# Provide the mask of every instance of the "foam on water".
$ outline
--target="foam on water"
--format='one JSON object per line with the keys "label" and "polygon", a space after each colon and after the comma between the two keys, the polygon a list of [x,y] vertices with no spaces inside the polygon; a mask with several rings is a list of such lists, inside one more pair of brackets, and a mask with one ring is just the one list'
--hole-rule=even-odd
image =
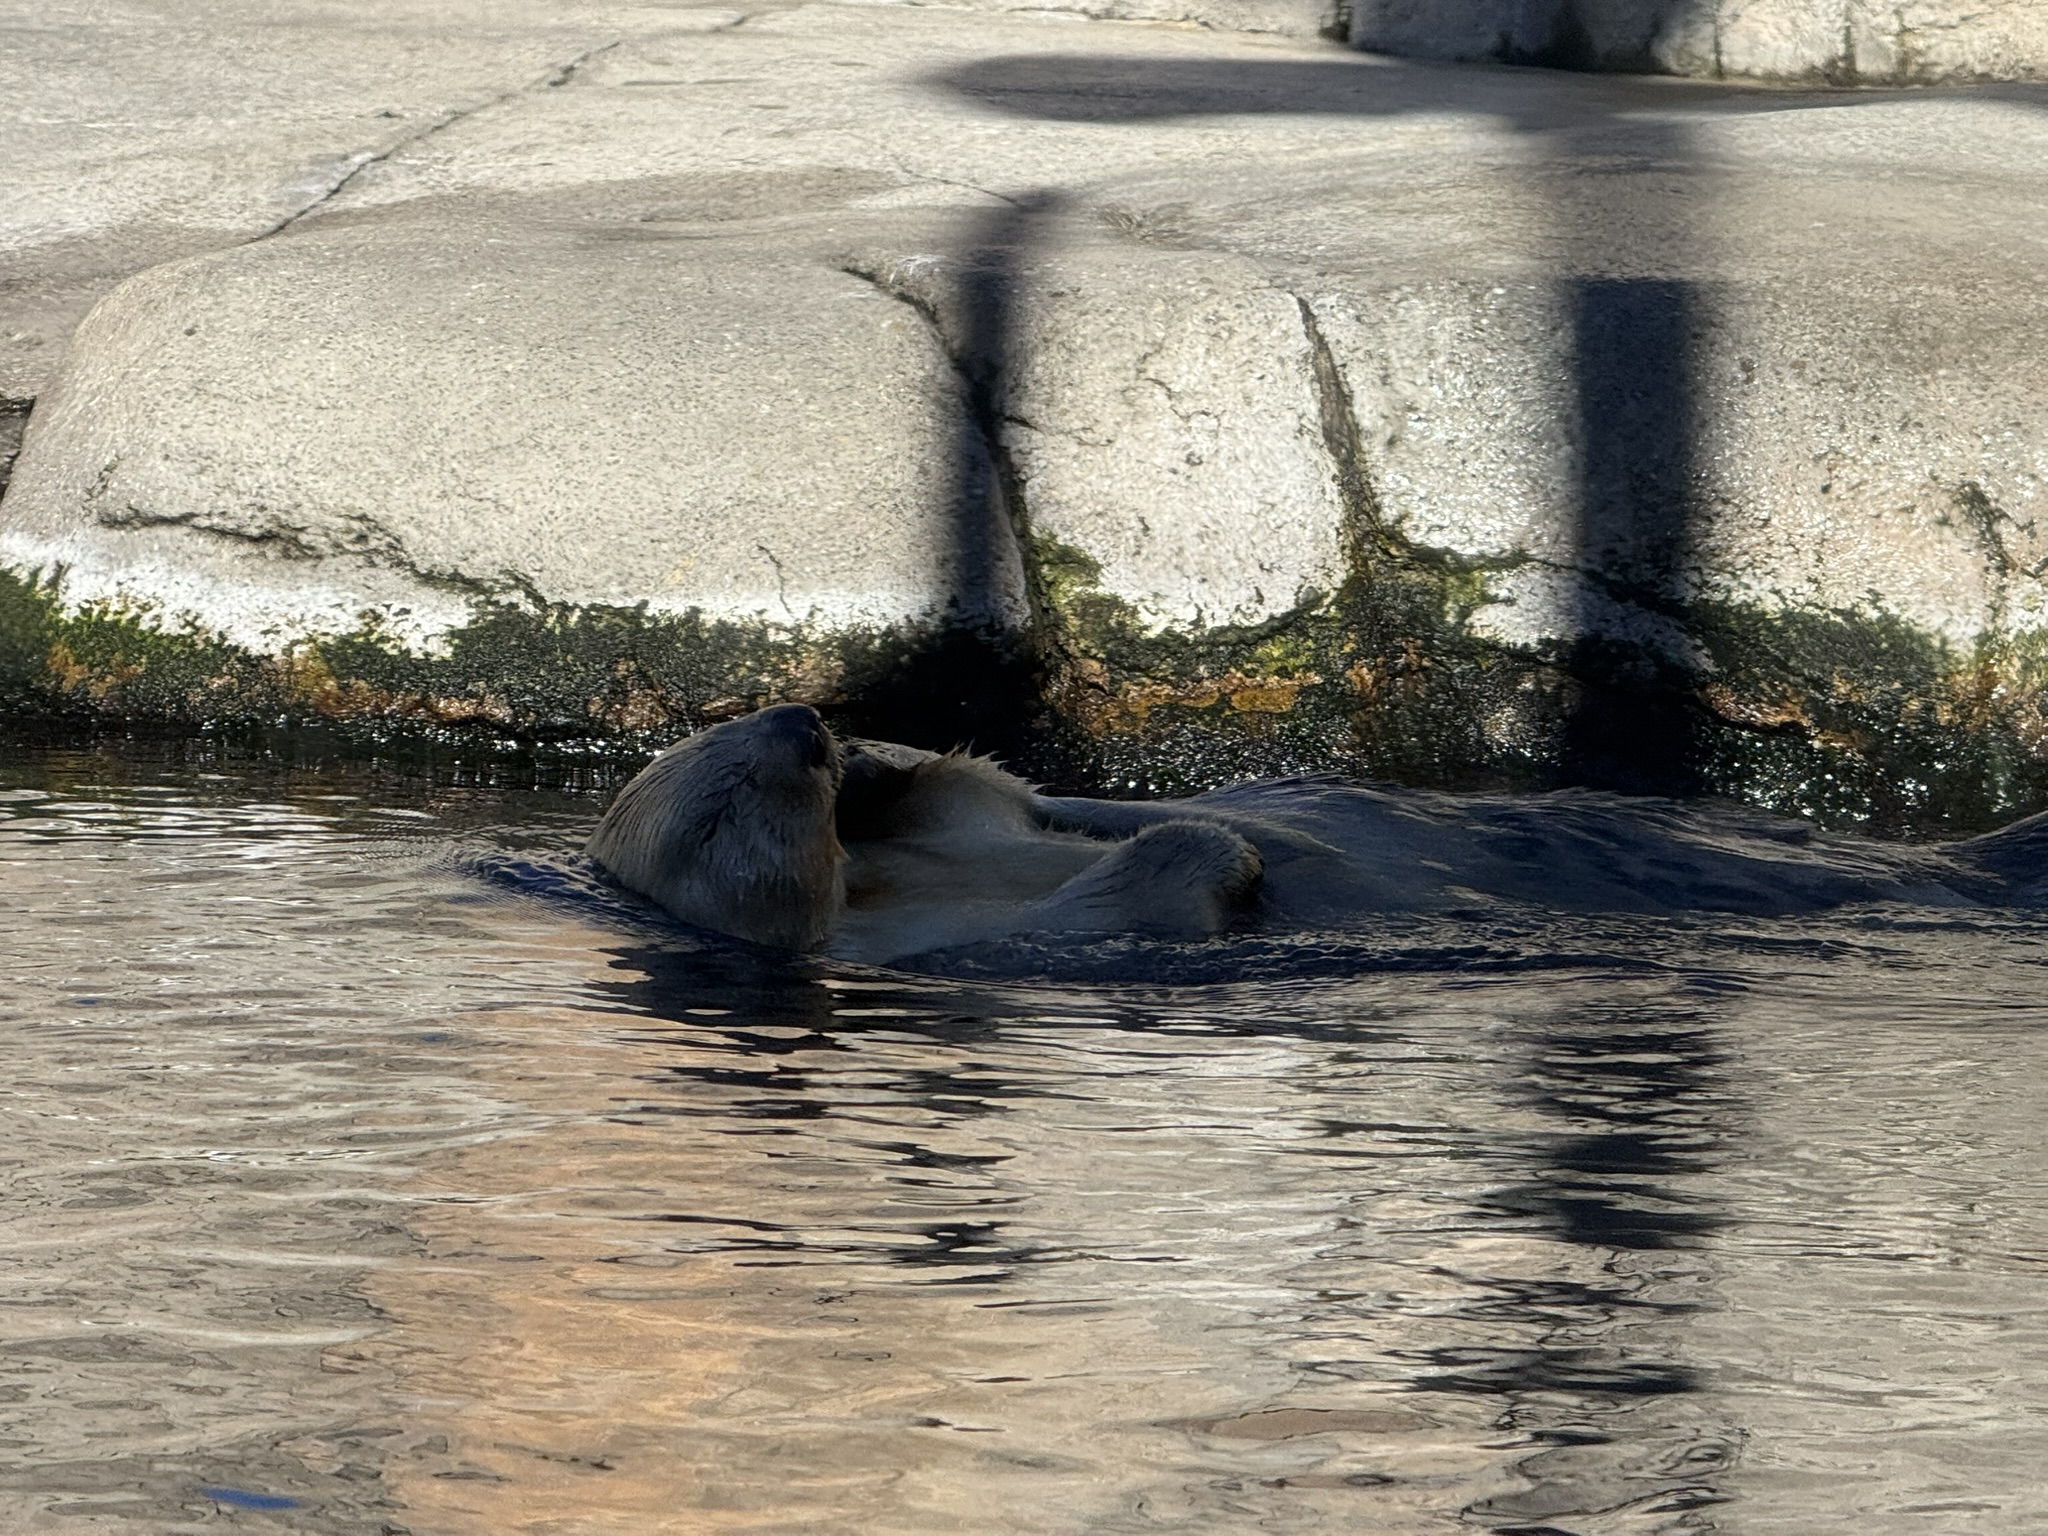
{"label": "foam on water", "polygon": [[[597,799],[382,775],[45,750],[0,765],[0,1022],[10,1046],[6,1309],[0,1313],[0,1527],[28,1532],[197,1530],[229,1519],[302,1531],[1300,1531],[2025,1530],[2047,1522],[2048,1150],[2040,1138],[2048,921],[1923,875],[1945,856],[1824,839],[1818,857],[1844,904],[1585,903],[1470,880],[1562,839],[1683,895],[1676,845],[1752,860],[1814,845],[1715,811],[1628,806],[1588,845],[1585,803],[1385,802],[1451,850],[1456,900],[1264,925],[1204,946],[1016,943],[928,959],[943,975],[862,970],[758,952],[679,931],[576,865]],[[2027,853],[2011,840],[1962,871],[2025,893]]]}

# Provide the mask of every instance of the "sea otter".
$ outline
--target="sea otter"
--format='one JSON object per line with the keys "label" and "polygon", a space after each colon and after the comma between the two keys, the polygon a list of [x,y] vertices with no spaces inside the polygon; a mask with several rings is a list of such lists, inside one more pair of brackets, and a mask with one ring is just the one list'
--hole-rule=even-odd
{"label": "sea otter", "polygon": [[694,735],[666,749],[622,791],[587,844],[586,853],[623,886],[650,898],[686,923],[765,944],[876,962],[1020,932],[1133,932],[1184,939],[1214,934],[1239,910],[1261,876],[1260,855],[1248,840],[1223,826],[1202,820],[1159,818],[1115,841],[1056,826],[1031,787],[986,759],[866,741],[839,742],[806,705],[780,705]]}
{"label": "sea otter", "polygon": [[1344,928],[1376,913],[1454,911],[1485,901],[1578,912],[1786,914],[1879,900],[1951,905],[2039,896],[2014,880],[2041,870],[2048,820],[2040,816],[1987,837],[1934,849],[1879,844],[1736,808],[1568,791],[1542,796],[1453,795],[1304,778],[1258,781],[1173,802],[1119,802],[1046,796],[986,758],[835,737],[812,708],[782,704],[696,734],[667,748],[623,789],[588,842],[586,854],[619,884],[654,901],[682,922],[766,945],[874,963],[1013,935],[1126,933],[1181,940],[1212,936],[1233,925],[1297,931]]}

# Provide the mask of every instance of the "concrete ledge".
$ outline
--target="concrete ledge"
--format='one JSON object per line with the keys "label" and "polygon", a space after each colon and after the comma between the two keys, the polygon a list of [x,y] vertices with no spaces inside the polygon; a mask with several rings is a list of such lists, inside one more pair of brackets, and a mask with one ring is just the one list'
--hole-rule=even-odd
{"label": "concrete ledge", "polygon": [[[4,422],[36,397],[0,526],[0,693],[21,708],[101,719],[300,719],[618,742],[800,697],[899,739],[1005,741],[1066,783],[1182,789],[1240,774],[1330,768],[1438,783],[1586,782],[1728,793],[1828,817],[1932,828],[2048,803],[2048,189],[2048,93],[2028,85],[1901,92],[1773,89],[1398,62],[1279,35],[910,6],[801,5],[746,13],[672,6],[497,14],[513,40],[465,63],[447,30],[397,132],[339,60],[362,27],[384,40],[433,21],[373,9],[306,54],[308,107],[276,142],[161,133],[176,101],[202,127],[231,106],[137,60],[182,35],[171,21],[104,23],[106,79],[10,145],[45,213],[0,224],[0,243],[36,281],[0,291],[0,338],[51,336],[45,278],[102,302],[63,345],[14,345]],[[82,175],[111,135],[164,185],[164,207],[136,203],[134,178]],[[149,234],[189,204],[180,245]]]}
{"label": "concrete ledge", "polygon": [[1408,57],[1543,65],[1560,69],[1673,74],[1703,78],[1845,85],[1910,85],[2048,79],[2048,10],[2031,0],[1721,0],[1355,0],[1349,37],[1360,48]]}

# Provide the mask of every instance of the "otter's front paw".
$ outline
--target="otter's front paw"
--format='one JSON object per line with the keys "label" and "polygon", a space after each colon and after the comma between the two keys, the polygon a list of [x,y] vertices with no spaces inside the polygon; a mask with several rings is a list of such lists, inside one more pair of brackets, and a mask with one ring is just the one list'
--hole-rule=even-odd
{"label": "otter's front paw", "polygon": [[1255,890],[1263,872],[1259,853],[1248,841],[1220,825],[1192,820],[1164,823],[1147,829],[1053,892],[1033,909],[1028,926],[1046,931],[1134,932],[1165,938],[1200,938],[1218,933]]}

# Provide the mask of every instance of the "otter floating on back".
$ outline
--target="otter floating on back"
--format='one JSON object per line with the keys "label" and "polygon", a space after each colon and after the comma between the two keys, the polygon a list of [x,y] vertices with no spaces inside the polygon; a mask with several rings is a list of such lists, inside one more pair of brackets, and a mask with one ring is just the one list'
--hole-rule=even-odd
{"label": "otter floating on back", "polygon": [[1540,796],[1460,796],[1300,779],[1258,781],[1178,801],[1134,803],[1045,796],[987,759],[868,741],[838,741],[809,706],[780,705],[694,735],[666,749],[622,791],[587,844],[586,853],[616,880],[686,923],[762,944],[875,963],[1019,934],[1131,934],[1195,940],[1237,925],[1294,930],[1343,928],[1376,913],[1450,911],[1490,898],[1558,911],[1656,913],[1702,911],[1779,915],[1882,900],[1947,906],[2034,897],[2048,845],[2048,816],[1943,849],[1887,846],[1745,811],[1576,791]]}
{"label": "otter floating on back", "polygon": [[1167,818],[1117,841],[1057,827],[1029,786],[985,759],[874,742],[838,742],[807,706],[783,704],[687,738],[664,751],[620,793],[585,850],[624,886],[652,899],[686,923],[765,944],[875,961],[1022,932],[1135,932],[1190,939],[1218,932],[1260,879],[1260,856],[1246,839],[1215,823]]}

